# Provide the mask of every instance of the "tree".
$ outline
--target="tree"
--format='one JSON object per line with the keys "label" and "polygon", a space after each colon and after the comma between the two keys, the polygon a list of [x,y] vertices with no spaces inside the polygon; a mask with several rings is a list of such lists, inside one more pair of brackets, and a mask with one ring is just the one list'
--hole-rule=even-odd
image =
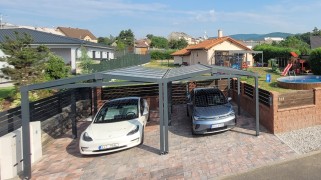
{"label": "tree", "polygon": [[309,61],[312,72],[316,75],[321,75],[321,48],[319,48],[312,50],[312,51],[309,57]]}
{"label": "tree", "polygon": [[151,40],[151,42],[150,46],[156,48],[160,48],[167,49],[168,47],[168,40],[166,38],[157,36],[153,36]]}
{"label": "tree", "polygon": [[310,48],[309,44],[308,44],[305,42],[294,36],[290,36],[288,37],[284,40],[282,41],[278,44],[276,46],[284,47],[289,48],[298,49],[301,53],[302,54],[309,54],[310,52]]}
{"label": "tree", "polygon": [[25,33],[21,35],[17,32],[15,32],[15,39],[10,39],[9,37],[5,37],[5,41],[0,44],[0,49],[2,49],[4,53],[9,56],[2,59],[13,67],[7,67],[2,69],[3,73],[11,77],[11,79],[15,81],[15,85],[17,89],[21,86],[43,81],[45,80],[44,75],[43,68],[44,70],[45,61],[48,56],[49,51],[47,47],[42,45],[35,48],[30,47],[33,41],[31,37]]}
{"label": "tree", "polygon": [[98,43],[104,44],[109,46],[110,45],[115,41],[115,36],[114,38],[111,34],[110,37],[98,37]]}
{"label": "tree", "polygon": [[90,65],[93,64],[93,60],[89,57],[87,53],[87,49],[85,47],[81,46],[81,52],[80,63],[81,73],[84,74],[88,74],[92,72],[91,68],[90,70]]}
{"label": "tree", "polygon": [[146,37],[151,40],[154,36],[153,34],[147,34]]}
{"label": "tree", "polygon": [[70,70],[70,68],[69,67],[65,65],[63,58],[62,58],[59,56],[55,55],[51,53],[49,53],[49,59],[46,63],[45,74],[46,74],[46,78],[49,80],[61,79],[62,78],[68,77]]}
{"label": "tree", "polygon": [[170,40],[168,44],[169,48],[172,49],[182,49],[186,47],[187,47],[188,43],[185,39],[182,39],[184,38],[178,40],[172,39]]}
{"label": "tree", "polygon": [[117,41],[117,43],[121,42],[124,43],[125,46],[128,46],[133,47],[134,45],[134,34],[131,29],[127,29],[129,30],[122,30],[118,36],[116,37]]}

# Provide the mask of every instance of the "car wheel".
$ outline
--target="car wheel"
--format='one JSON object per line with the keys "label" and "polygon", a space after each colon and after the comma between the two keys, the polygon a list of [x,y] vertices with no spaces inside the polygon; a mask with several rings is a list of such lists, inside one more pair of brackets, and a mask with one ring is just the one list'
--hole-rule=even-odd
{"label": "car wheel", "polygon": [[143,126],[141,139],[140,145],[142,145],[144,141],[144,128]]}

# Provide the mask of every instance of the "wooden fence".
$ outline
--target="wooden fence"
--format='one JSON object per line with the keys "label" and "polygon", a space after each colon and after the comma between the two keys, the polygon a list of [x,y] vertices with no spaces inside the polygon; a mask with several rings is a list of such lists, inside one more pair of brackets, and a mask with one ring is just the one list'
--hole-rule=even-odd
{"label": "wooden fence", "polygon": [[280,94],[278,98],[278,109],[282,109],[294,107],[309,105],[313,105],[315,104],[314,100],[315,100],[314,96],[314,91],[312,90],[306,90],[302,91],[298,91],[284,94]]}
{"label": "wooden fence", "polygon": [[[30,102],[30,121],[43,121],[49,118],[62,112],[62,108],[71,105],[71,95],[72,91],[68,90],[46,98],[34,102]],[[6,111],[0,112],[0,136],[2,136],[17,129],[21,127],[21,106],[14,108]],[[80,88],[75,90],[76,96],[76,101],[80,100],[89,99],[92,91],[88,88]]]}

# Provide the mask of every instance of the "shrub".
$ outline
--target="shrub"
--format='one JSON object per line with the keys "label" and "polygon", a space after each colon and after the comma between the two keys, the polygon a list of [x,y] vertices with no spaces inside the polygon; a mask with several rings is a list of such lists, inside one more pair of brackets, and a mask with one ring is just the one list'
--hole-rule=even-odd
{"label": "shrub", "polygon": [[70,68],[65,65],[64,60],[60,57],[50,53],[49,55],[49,59],[46,63],[45,75],[48,80],[52,80],[64,78],[69,76],[68,75],[70,70]]}
{"label": "shrub", "polygon": [[321,75],[321,48],[319,48],[312,50],[312,51],[309,57],[310,66],[313,73],[317,75]]}
{"label": "shrub", "polygon": [[150,53],[152,61],[153,60],[163,60],[168,59],[172,59],[174,58],[170,55],[174,52],[173,50],[169,50],[165,51],[155,50],[156,51],[151,51]]}
{"label": "shrub", "polygon": [[295,53],[300,54],[300,52],[299,50],[290,48],[282,47],[273,46],[268,44],[261,44],[263,45],[258,45],[252,50],[259,51],[263,51],[264,58],[263,61],[267,63],[268,60],[273,58],[280,57],[290,57],[290,52],[297,52]]}

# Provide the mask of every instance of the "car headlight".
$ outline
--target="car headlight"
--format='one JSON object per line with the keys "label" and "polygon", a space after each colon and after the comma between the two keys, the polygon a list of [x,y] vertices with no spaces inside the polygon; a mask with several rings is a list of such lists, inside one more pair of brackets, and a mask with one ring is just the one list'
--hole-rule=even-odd
{"label": "car headlight", "polygon": [[83,135],[82,139],[85,141],[93,141],[93,140],[86,131]]}
{"label": "car headlight", "polygon": [[135,129],[130,131],[127,135],[128,137],[128,135],[132,135],[138,132],[139,130],[139,125],[137,125]]}

